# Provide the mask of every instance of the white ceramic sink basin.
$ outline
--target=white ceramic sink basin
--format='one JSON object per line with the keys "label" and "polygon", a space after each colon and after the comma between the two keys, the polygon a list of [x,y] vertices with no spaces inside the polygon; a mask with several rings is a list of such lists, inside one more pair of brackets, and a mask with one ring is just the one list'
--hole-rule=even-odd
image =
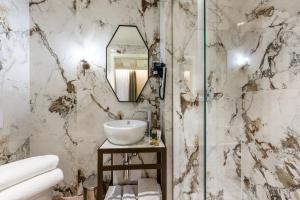
{"label": "white ceramic sink basin", "polygon": [[147,127],[147,123],[143,121],[137,120],[117,120],[115,121],[111,121],[104,123],[104,131],[106,136],[111,143],[118,145],[129,145],[134,144],[138,142],[143,139]]}

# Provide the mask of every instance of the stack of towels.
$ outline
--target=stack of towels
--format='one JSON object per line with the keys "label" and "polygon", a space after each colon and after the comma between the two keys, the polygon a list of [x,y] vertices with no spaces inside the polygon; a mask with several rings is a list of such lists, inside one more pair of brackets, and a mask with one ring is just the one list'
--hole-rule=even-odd
{"label": "stack of towels", "polygon": [[122,186],[118,185],[114,186],[110,186],[108,190],[106,195],[105,200],[153,200],[161,200],[162,198],[160,185],[157,183],[156,179],[152,179],[149,178],[145,179],[139,179],[138,181],[138,185],[136,186],[128,185]]}
{"label": "stack of towels", "polygon": [[158,184],[156,179],[146,178],[148,179],[139,179],[138,182],[138,199],[141,200],[161,200],[162,198],[161,189],[159,184]]}
{"label": "stack of towels", "polygon": [[59,169],[57,167],[59,160],[58,156],[52,155],[48,155],[44,156],[39,156],[26,159],[14,162],[0,166],[0,200],[31,200],[36,198],[42,193],[46,191],[63,180],[63,172]]}

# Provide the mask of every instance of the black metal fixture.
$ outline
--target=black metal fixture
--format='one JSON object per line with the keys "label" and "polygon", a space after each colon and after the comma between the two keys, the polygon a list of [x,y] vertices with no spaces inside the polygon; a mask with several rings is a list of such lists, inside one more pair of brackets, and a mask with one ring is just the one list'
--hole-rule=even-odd
{"label": "black metal fixture", "polygon": [[165,64],[163,63],[158,62],[154,62],[153,65],[153,76],[160,79],[159,94],[160,99],[163,100],[164,100],[165,96],[166,77],[167,73],[167,69]]}

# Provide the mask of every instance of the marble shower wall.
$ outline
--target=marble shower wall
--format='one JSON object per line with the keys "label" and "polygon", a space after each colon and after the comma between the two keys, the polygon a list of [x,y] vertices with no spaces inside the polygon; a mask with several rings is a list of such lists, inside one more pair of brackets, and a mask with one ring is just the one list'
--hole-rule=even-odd
{"label": "marble shower wall", "polygon": [[160,43],[160,51],[161,61],[165,63],[167,68],[167,73],[165,93],[165,99],[160,103],[161,115],[161,124],[163,124],[164,135],[165,139],[165,144],[167,147],[167,174],[168,172],[167,181],[167,200],[173,200],[173,189],[172,185],[173,179],[173,145],[173,111],[173,65],[172,61],[173,57],[173,50],[172,17],[172,10],[173,0],[160,0],[160,34],[161,38]]}
{"label": "marble shower wall", "polygon": [[0,112],[3,112],[4,118],[4,128],[0,130],[0,165],[13,161],[27,157],[29,154],[30,133],[27,128],[28,119],[30,115],[29,102],[29,32],[29,16],[28,1],[13,0],[0,0]]}
{"label": "marble shower wall", "polygon": [[204,70],[203,61],[203,16],[203,1],[199,0],[174,0],[173,3],[173,89],[173,158],[173,199],[178,199],[182,200],[189,199],[199,200],[204,198],[203,190],[204,186],[203,175],[203,130],[203,104],[203,68]]}
{"label": "marble shower wall", "polygon": [[207,47],[208,51],[207,76],[208,91],[207,134],[208,139],[207,156],[207,198],[211,200],[220,199],[236,200],[241,199],[256,199],[260,200],[273,199],[286,199],[293,200],[300,199],[299,181],[300,167],[299,153],[300,147],[300,127],[299,123],[300,117],[300,28],[299,1],[261,0],[238,1],[224,0],[209,0],[207,10]]}
{"label": "marble shower wall", "polygon": [[105,121],[114,119],[135,118],[144,119],[145,115],[134,112],[143,107],[151,107],[154,114],[154,121],[159,122],[160,118],[160,103],[156,89],[156,80],[151,79],[138,103],[119,103],[107,82],[105,78],[105,54],[106,46],[119,24],[126,24],[137,25],[148,45],[152,60],[159,60],[160,26],[159,1],[137,0],[103,0],[99,1],[93,0],[81,0],[45,1],[31,0],[30,5],[30,37],[31,53],[30,57],[31,65],[30,73],[31,77],[31,124],[33,136],[31,140],[31,155],[54,153],[60,157],[60,166],[63,170],[65,175],[64,183],[55,189],[57,194],[74,195],[81,192],[81,184],[84,178],[96,172],[96,150],[105,139],[102,126]]}

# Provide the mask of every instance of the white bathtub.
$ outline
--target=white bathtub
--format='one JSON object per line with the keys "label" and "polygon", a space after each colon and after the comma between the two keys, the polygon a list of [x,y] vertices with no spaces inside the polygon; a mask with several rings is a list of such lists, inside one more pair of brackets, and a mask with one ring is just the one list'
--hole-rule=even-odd
{"label": "white bathtub", "polygon": [[51,200],[51,190],[53,186],[54,186],[63,180],[63,171],[57,168],[58,162],[58,156],[48,155],[46,156],[42,156],[34,157],[14,162],[4,165],[0,166],[0,200]]}

